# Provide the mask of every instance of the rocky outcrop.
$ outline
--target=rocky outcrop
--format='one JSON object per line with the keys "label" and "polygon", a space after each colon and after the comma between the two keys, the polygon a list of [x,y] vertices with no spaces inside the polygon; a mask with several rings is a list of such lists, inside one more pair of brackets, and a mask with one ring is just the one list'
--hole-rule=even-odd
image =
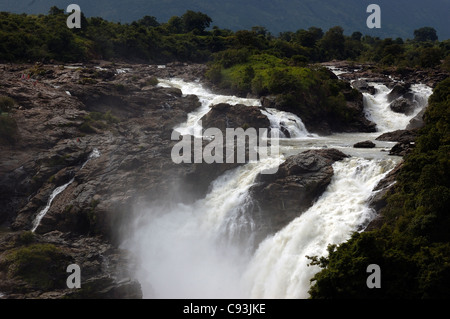
{"label": "rocky outcrop", "polygon": [[254,221],[258,238],[261,239],[268,235],[276,232],[286,225],[295,218],[299,216],[312,205],[315,200],[323,193],[330,182],[333,175],[332,163],[348,157],[340,151],[333,149],[326,150],[311,150],[289,157],[279,168],[277,174],[265,175],[259,175],[256,184],[250,188],[249,192],[253,201],[252,209],[249,213]]}
{"label": "rocky outcrop", "polygon": [[[256,134],[259,136],[259,129],[270,129],[270,122],[266,116],[262,114],[257,106],[248,106],[239,104],[233,105],[222,103],[212,106],[210,111],[201,119],[203,128],[206,130],[212,128],[216,128],[220,130],[222,137],[220,142],[222,146],[222,162],[204,163],[195,163],[192,158],[192,164],[186,167],[185,177],[183,181],[187,189],[192,190],[192,194],[194,198],[200,198],[206,194],[212,181],[219,177],[226,171],[237,167],[249,161],[249,139],[244,140],[238,139],[229,142],[226,138],[226,130],[241,128],[243,132],[251,128],[255,129]],[[229,160],[227,157],[227,148],[233,150],[233,159]],[[208,144],[213,142],[212,140],[201,140],[203,150]],[[238,159],[238,151],[245,150],[244,154],[245,158],[243,160]]]}
{"label": "rocky outcrop", "polygon": [[363,93],[368,93],[374,95],[376,92],[376,88],[368,84],[369,83],[365,80],[356,80],[352,82],[351,85],[359,91]]}
{"label": "rocky outcrop", "polygon": [[369,206],[377,213],[375,217],[368,225],[364,231],[368,231],[379,228],[383,225],[383,216],[381,212],[384,207],[386,207],[387,203],[386,199],[387,195],[392,194],[394,190],[394,184],[395,186],[398,174],[401,170],[403,163],[399,163],[396,167],[387,174],[386,177],[381,180],[374,189],[371,197],[369,200]]}
{"label": "rocky outcrop", "polygon": [[389,102],[391,102],[397,99],[406,95],[410,90],[411,84],[409,83],[397,83],[399,84],[395,84],[391,91],[388,95],[387,97]]}
{"label": "rocky outcrop", "polygon": [[226,128],[242,128],[245,130],[249,128],[254,128],[258,131],[261,128],[270,128],[270,122],[266,116],[262,114],[257,106],[248,106],[240,104],[235,105],[231,105],[224,103],[211,106],[211,110],[202,118],[202,124],[205,129],[210,128],[219,128],[225,136]]}
{"label": "rocky outcrop", "polygon": [[410,152],[415,146],[415,141],[417,137],[417,131],[413,130],[396,130],[398,131],[388,132],[383,134],[376,138],[376,140],[384,141],[399,142],[391,148],[389,155],[404,156]]}
{"label": "rocky outcrop", "polygon": [[[55,246],[63,263],[79,262],[83,272],[82,291],[66,291],[65,282],[56,286],[36,287],[10,272],[12,268],[8,262],[0,265],[1,291],[8,298],[62,298],[138,298],[142,295],[139,285],[133,278],[133,273],[121,265],[133,265],[127,255],[116,247],[120,229],[130,217],[133,204],[164,199],[183,201],[175,186],[183,179],[187,171],[185,166],[175,164],[171,159],[171,151],[176,142],[171,140],[171,134],[175,125],[185,121],[188,113],[200,106],[196,96],[183,96],[180,90],[156,86],[156,78],[168,74],[189,80],[204,70],[204,66],[168,65],[164,68],[156,66],[101,63],[97,65],[80,65],[69,67],[54,65],[2,65],[2,77],[0,81],[0,94],[14,99],[16,103],[10,114],[18,123],[18,135],[15,144],[0,144],[0,223],[12,237],[30,229],[36,216],[46,205],[52,191],[74,179],[72,183],[54,199],[50,208],[36,230],[34,244]],[[9,254],[28,245],[5,246],[0,254]],[[101,157],[86,160],[94,149],[98,149]],[[11,242],[11,237],[3,237],[0,243]],[[32,75],[30,79],[21,79],[23,73]],[[64,273],[64,281],[68,274]]]}
{"label": "rocky outcrop", "polygon": [[416,130],[421,128],[424,127],[425,124],[424,120],[424,116],[426,109],[427,108],[423,108],[416,116],[412,118],[406,128],[406,130]]}
{"label": "rocky outcrop", "polygon": [[432,69],[418,70],[416,68],[394,67],[379,69],[374,63],[365,63],[361,64],[350,61],[334,61],[322,63],[326,66],[333,66],[346,73],[339,74],[339,78],[349,81],[356,80],[363,78],[368,80],[369,82],[373,82],[385,84],[387,87],[392,88],[396,85],[393,81],[401,81],[404,83],[423,83],[433,88],[440,82],[447,78],[450,74],[448,71],[445,71],[438,67]]}
{"label": "rocky outcrop", "polygon": [[414,103],[411,100],[403,98],[399,98],[395,100],[390,104],[390,108],[393,112],[400,113],[407,115],[411,115],[414,111],[415,107]]}
{"label": "rocky outcrop", "polygon": [[382,141],[399,142],[414,142],[417,136],[417,132],[416,131],[408,130],[404,129],[406,130],[398,130],[390,132],[384,133],[377,137],[376,140]]}
{"label": "rocky outcrop", "polygon": [[[127,277],[129,264],[125,253],[105,242],[100,237],[81,237],[56,231],[50,232],[44,235],[39,235],[24,231],[0,235],[0,274],[4,274],[0,283],[0,290],[7,298],[58,299],[63,298],[67,299],[78,298],[113,299],[120,298],[138,299],[142,297],[140,285],[137,281]],[[81,287],[77,289],[68,289],[66,282],[71,273],[66,272],[67,266],[74,264],[80,266],[81,276]],[[33,263],[34,268],[30,269],[28,263]]]}

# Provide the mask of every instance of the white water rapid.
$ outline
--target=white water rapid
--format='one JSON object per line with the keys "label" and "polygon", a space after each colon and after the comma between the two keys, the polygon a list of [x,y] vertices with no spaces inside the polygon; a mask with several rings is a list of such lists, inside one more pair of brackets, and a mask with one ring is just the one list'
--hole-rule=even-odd
{"label": "white water rapid", "polygon": [[[429,94],[428,88],[421,86],[413,87],[418,105],[414,115],[394,118],[388,107],[386,96],[389,91],[386,87],[376,86],[378,93],[374,96],[365,95],[366,114],[378,125],[379,133],[340,134],[324,137],[313,135],[308,132],[298,116],[272,109],[262,110],[263,114],[267,115],[273,128],[286,128],[292,138],[280,139],[280,156],[266,158],[260,162],[252,162],[227,172],[214,181],[210,192],[203,198],[190,205],[171,203],[163,207],[154,206],[137,209],[137,216],[122,247],[132,252],[137,260],[136,275],[141,284],[145,298],[307,298],[312,276],[320,269],[316,266],[307,266],[309,261],[306,256],[325,256],[328,244],[340,244],[348,239],[354,231],[362,231],[373,217],[373,212],[367,205],[375,185],[402,159],[381,151],[390,149],[395,143],[375,141],[380,132],[404,128],[412,117],[425,107]],[[255,250],[252,233],[256,223],[245,213],[247,205],[251,205],[248,191],[261,169],[273,167],[282,163],[289,156],[310,149],[337,148],[352,157],[333,164],[334,175],[328,188],[313,206],[277,233],[264,239]],[[229,104],[260,105],[258,100],[247,99],[213,94],[197,83],[187,83],[178,79],[160,80],[160,86],[180,88],[184,94],[196,94],[202,103],[201,107],[189,115],[188,121],[175,128],[183,133],[192,133],[200,118],[207,113],[211,105],[224,102]],[[374,149],[354,149],[352,144],[369,139],[377,143]]]}
{"label": "white water rapid", "polygon": [[[42,219],[47,213],[50,208],[53,201],[56,197],[58,195],[64,191],[74,180],[74,178],[73,177],[70,181],[63,185],[58,187],[53,191],[48,200],[46,205],[36,216],[32,224],[32,227],[31,232],[35,232],[38,226],[39,226]],[[90,154],[87,159],[83,164],[81,167],[81,170],[91,159],[95,158],[98,158],[100,155],[100,151],[99,153],[98,149],[94,149]]]}
{"label": "white water rapid", "polygon": [[428,99],[432,92],[431,88],[425,85],[421,84],[412,85],[411,89],[414,93],[413,99],[414,109],[413,114],[409,115],[394,112],[389,108],[388,95],[390,93],[391,89],[382,84],[369,82],[368,84],[376,88],[376,94],[372,95],[368,93],[364,93],[365,107],[366,117],[377,124],[377,130],[380,132],[387,132],[405,128],[411,119],[415,116],[427,105]]}

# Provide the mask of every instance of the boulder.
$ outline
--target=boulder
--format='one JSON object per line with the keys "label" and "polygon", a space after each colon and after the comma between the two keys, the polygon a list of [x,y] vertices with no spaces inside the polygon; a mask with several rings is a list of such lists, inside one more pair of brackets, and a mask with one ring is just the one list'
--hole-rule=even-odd
{"label": "boulder", "polygon": [[410,83],[397,83],[388,95],[388,101],[391,102],[404,95],[409,92],[411,85]]}
{"label": "boulder", "polygon": [[201,119],[203,128],[217,128],[221,130],[225,136],[226,128],[241,128],[245,129],[250,128],[254,128],[258,131],[259,128],[270,128],[270,122],[266,116],[262,114],[257,106],[248,106],[240,104],[234,105],[223,103],[212,106],[210,111]]}
{"label": "boulder", "polygon": [[417,132],[412,130],[395,130],[397,131],[388,132],[383,134],[376,138],[376,140],[383,141],[396,142],[400,142],[407,143],[414,142],[417,136]]}
{"label": "boulder", "polygon": [[423,108],[416,116],[412,118],[406,128],[406,130],[413,130],[422,128],[425,124],[424,120],[424,116],[426,109],[427,108]]}
{"label": "boulder", "polygon": [[363,93],[369,93],[373,95],[377,92],[376,91],[375,87],[369,85],[367,81],[365,80],[357,80],[353,82],[352,81],[352,86],[356,89]]}
{"label": "boulder", "polygon": [[359,142],[353,145],[354,148],[374,148],[376,146],[374,142],[367,140],[369,141],[365,141]]}
{"label": "boulder", "polygon": [[404,98],[399,98],[395,100],[390,104],[390,109],[395,112],[397,113],[401,113],[407,115],[411,115],[413,112],[415,107],[413,103],[411,100]]}
{"label": "boulder", "polygon": [[333,174],[332,164],[336,161],[340,161],[348,156],[336,149],[327,149],[323,150],[311,150],[289,157],[284,163],[280,165],[278,170],[275,174],[265,175],[258,175],[255,185],[250,188],[249,193],[252,199],[251,209],[247,212],[253,220],[256,228],[256,244],[266,236],[275,233],[294,219],[299,216],[311,206],[315,200],[321,196],[331,181]]}
{"label": "boulder", "polygon": [[399,142],[390,150],[389,155],[402,156],[404,156],[408,154],[415,146],[414,142]]}
{"label": "boulder", "polygon": [[373,190],[371,198],[369,200],[369,206],[376,211],[376,217],[372,220],[366,228],[365,231],[368,231],[381,228],[383,224],[383,216],[381,212],[383,208],[387,206],[386,196],[392,193],[398,174],[403,166],[403,162],[398,164],[395,168],[388,173],[385,178],[382,179]]}

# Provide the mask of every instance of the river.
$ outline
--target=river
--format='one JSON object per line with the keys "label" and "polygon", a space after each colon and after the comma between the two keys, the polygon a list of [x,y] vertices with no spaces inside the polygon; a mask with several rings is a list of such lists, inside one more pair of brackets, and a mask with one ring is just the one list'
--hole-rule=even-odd
{"label": "river", "polygon": [[[374,218],[374,212],[367,204],[377,183],[403,159],[388,155],[388,151],[396,143],[374,141],[381,133],[405,128],[411,119],[426,105],[431,89],[423,85],[412,86],[417,109],[409,116],[392,112],[387,101],[388,88],[382,84],[371,83],[377,90],[376,95],[364,94],[365,115],[377,124],[378,133],[367,133],[335,134],[324,137],[309,133],[299,117],[289,113],[271,109],[262,112],[267,115],[273,128],[279,128],[282,124],[289,132],[292,138],[281,138],[279,156],[266,158],[259,162],[252,162],[227,172],[214,181],[210,192],[203,198],[190,205],[171,203],[165,206],[151,206],[140,209],[122,246],[134,254],[137,264],[136,275],[142,286],[144,298],[308,298],[311,277],[320,269],[316,266],[308,266],[309,261],[306,256],[324,256],[327,252],[327,245],[343,243],[356,231],[361,231]],[[289,156],[306,150],[323,148],[336,148],[352,157],[333,164],[334,175],[328,188],[310,208],[277,233],[266,238],[254,249],[252,231],[255,227],[254,221],[243,212],[251,200],[247,193],[261,170],[279,165]],[[160,79],[160,86],[180,88],[184,94],[196,94],[202,106],[190,114],[187,121],[176,128],[181,134],[192,134],[199,125],[200,118],[207,113],[211,105],[221,103],[252,105],[260,106],[259,100],[217,95],[205,89],[197,82],[188,83],[180,79]],[[377,146],[371,149],[353,149],[354,143],[371,139]],[[245,241],[232,239],[245,235]]]}

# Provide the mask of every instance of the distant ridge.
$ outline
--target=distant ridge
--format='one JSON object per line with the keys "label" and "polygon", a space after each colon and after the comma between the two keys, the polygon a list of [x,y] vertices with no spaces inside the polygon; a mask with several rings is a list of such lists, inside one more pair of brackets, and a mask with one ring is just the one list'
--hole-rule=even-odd
{"label": "distant ridge", "polygon": [[[183,14],[187,10],[200,11],[209,15],[213,20],[213,25],[234,30],[248,29],[254,26],[263,26],[275,35],[283,31],[294,31],[315,26],[327,30],[331,27],[338,25],[342,26],[347,34],[357,31],[382,38],[390,37],[413,38],[414,30],[427,25],[436,29],[440,40],[450,39],[450,0],[432,0],[428,1],[418,0],[296,0],[146,0],[74,0],[81,8],[86,16],[99,16],[105,19],[124,23],[128,23],[141,18],[145,15],[155,16],[160,22],[166,22],[171,16]],[[71,3],[66,0],[17,0],[0,2],[0,11],[6,11],[18,13],[42,13],[46,14],[51,6],[55,5],[61,8],[65,8]],[[367,29],[366,20],[369,15],[366,11],[367,6],[372,3],[380,5],[382,12],[382,29]]]}

